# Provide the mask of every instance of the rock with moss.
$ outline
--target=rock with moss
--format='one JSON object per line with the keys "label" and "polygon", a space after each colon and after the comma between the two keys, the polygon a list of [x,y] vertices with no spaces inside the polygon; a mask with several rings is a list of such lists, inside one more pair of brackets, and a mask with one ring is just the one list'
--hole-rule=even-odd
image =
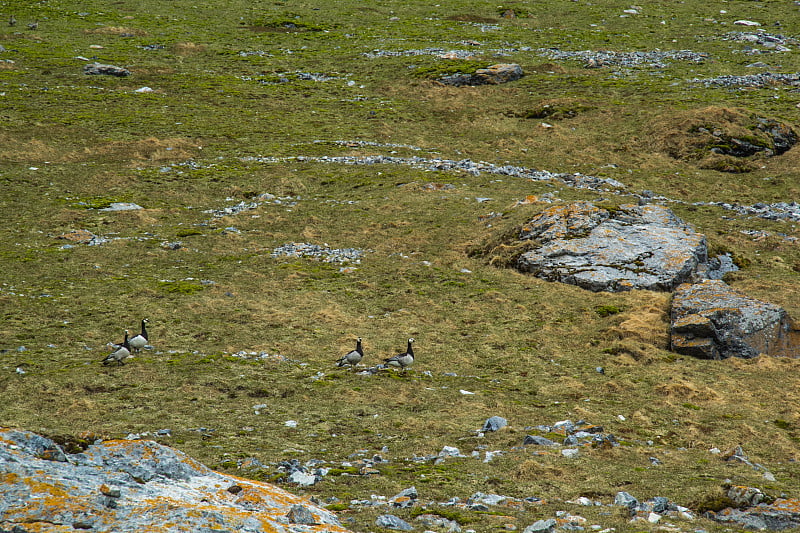
{"label": "rock with moss", "polygon": [[577,202],[569,205],[554,206],[543,211],[522,227],[519,236],[519,241],[532,240],[541,245],[521,255],[515,264],[520,271],[529,272],[543,279],[577,285],[590,290],[615,292],[635,289],[670,290],[692,278],[698,266],[707,261],[707,249],[705,237],[695,231],[665,207],[651,204],[642,206],[627,204],[612,208],[603,208],[587,202]]}
{"label": "rock with moss", "polygon": [[722,359],[730,357],[751,358],[763,354],[775,356],[800,356],[800,349],[797,345],[798,332],[786,311],[778,306],[749,297],[733,289],[721,280],[704,280],[698,283],[680,285],[674,294],[671,312],[670,339],[672,351],[705,359]]}
{"label": "rock with moss", "polygon": [[213,530],[305,532],[314,524],[313,531],[346,533],[333,513],[269,484],[228,476],[210,469],[178,451],[151,441],[135,440],[111,440],[92,444],[80,453],[66,455],[61,447],[51,440],[29,432],[0,428],[0,524],[2,530],[24,530],[71,531],[75,529],[115,532]]}

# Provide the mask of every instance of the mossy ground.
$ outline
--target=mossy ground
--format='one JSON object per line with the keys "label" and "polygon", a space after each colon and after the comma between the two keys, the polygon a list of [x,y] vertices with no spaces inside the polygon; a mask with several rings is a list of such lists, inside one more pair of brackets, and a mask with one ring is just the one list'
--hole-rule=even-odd
{"label": "mossy ground", "polygon": [[[159,438],[210,465],[239,473],[230,460],[252,456],[267,464],[287,459],[326,459],[337,465],[354,453],[381,454],[390,461],[370,476],[335,475],[300,493],[347,502],[416,485],[423,500],[444,501],[479,491],[558,502],[584,495],[607,502],[621,489],[640,497],[665,496],[682,505],[709,500],[726,479],[798,497],[798,360],[698,361],[667,352],[668,295],[645,293],[595,294],[498,268],[467,252],[547,205],[517,201],[549,192],[564,200],[599,200],[599,193],[499,176],[428,172],[400,165],[349,166],[296,160],[248,161],[243,156],[395,155],[469,159],[607,177],[681,201],[670,207],[707,236],[712,249],[731,252],[746,268],[730,278],[734,287],[800,315],[798,244],[782,236],[800,237],[792,223],[738,217],[717,207],[691,205],[699,201],[754,202],[790,201],[799,197],[797,149],[759,161],[752,172],[733,175],[672,157],[660,148],[680,117],[708,106],[736,109],[794,124],[798,97],[788,87],[731,91],[688,84],[689,79],[752,72],[744,66],[759,58],[783,73],[800,71],[797,53],[744,56],[741,44],[722,39],[737,18],[756,19],[780,33],[797,17],[796,6],[783,2],[654,2],[623,18],[629,4],[607,1],[494,4],[489,2],[389,3],[183,2],[51,0],[34,5],[2,4],[21,23],[0,30],[1,58],[15,61],[0,68],[0,203],[5,221],[0,227],[0,371],[0,423],[60,436],[87,432],[116,437],[169,427],[173,437]],[[449,88],[414,74],[415,69],[448,69],[448,60],[429,56],[366,57],[367,51],[470,48],[487,63],[519,62],[527,75],[511,85]],[[527,427],[570,418],[603,425],[625,445],[609,450],[584,450],[577,460],[520,448]],[[685,48],[710,54],[702,65],[672,61],[666,68],[587,69],[575,61],[553,62],[522,47],[629,51]],[[332,366],[362,336],[368,365],[403,349],[407,337],[416,337],[417,363],[404,376],[389,372],[368,378]],[[289,241],[370,250],[353,271],[304,259],[273,258],[270,251]],[[136,330],[141,317],[149,317],[153,351],[145,351],[122,367],[102,367],[106,341],[120,342],[123,328]],[[512,518],[464,511],[460,521],[481,532],[553,516],[556,507],[507,509]],[[446,444],[469,453],[481,445],[509,452],[485,464],[469,457],[426,466],[408,458],[438,452]],[[251,200],[261,193],[298,198],[295,206],[265,202],[256,209],[218,219],[204,212]],[[707,450],[738,445],[775,475],[771,482],[746,465],[725,462]],[[130,68],[130,78],[85,76],[79,56]],[[58,235],[80,228],[113,239],[101,246],[65,245]],[[625,515],[558,504],[598,523],[627,529]],[[376,512],[344,510],[341,517],[355,531],[371,530]],[[492,414],[507,417],[512,428],[476,439],[474,431]],[[243,350],[285,355],[290,361],[246,359],[229,355]],[[528,114],[554,102],[565,112],[539,120]],[[99,211],[113,201],[135,202],[141,211]],[[704,519],[683,527],[720,528]],[[453,184],[455,189],[425,188],[429,182]],[[769,235],[757,239],[742,230],[764,230]],[[299,73],[325,75],[317,82]],[[378,145],[336,144],[356,140]]]}

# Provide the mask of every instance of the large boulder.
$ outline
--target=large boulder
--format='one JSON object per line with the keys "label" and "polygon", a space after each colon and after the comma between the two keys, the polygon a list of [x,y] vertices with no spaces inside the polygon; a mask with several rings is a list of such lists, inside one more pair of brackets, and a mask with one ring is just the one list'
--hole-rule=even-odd
{"label": "large boulder", "polygon": [[800,356],[800,347],[797,343],[798,333],[785,310],[778,306],[748,297],[734,290],[723,281],[707,279],[697,283],[680,285],[674,293],[671,312],[670,342],[672,351],[707,359],[721,359],[730,357],[751,358],[763,354],[778,356]]}
{"label": "large boulder", "polygon": [[165,532],[189,531],[296,532],[346,532],[334,514],[292,494],[268,484],[234,477],[213,471],[178,451],[151,441],[112,440],[93,444],[81,453],[68,455],[52,440],[24,431],[0,427],[0,531],[34,531],[65,532],[80,529],[122,532],[158,531]]}
{"label": "large boulder", "polygon": [[707,250],[705,237],[695,231],[666,208],[658,205],[622,205],[613,210],[605,209],[586,202],[576,203],[548,208],[524,225],[519,236],[520,241],[532,239],[542,245],[519,256],[516,266],[520,271],[529,272],[540,278],[572,284],[594,291],[607,291],[614,292],[634,289],[671,290],[693,276],[699,264],[707,262]]}

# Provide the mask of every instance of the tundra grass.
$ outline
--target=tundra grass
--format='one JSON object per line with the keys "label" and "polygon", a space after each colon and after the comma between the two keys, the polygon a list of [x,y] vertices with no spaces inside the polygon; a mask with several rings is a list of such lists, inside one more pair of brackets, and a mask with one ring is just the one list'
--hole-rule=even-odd
{"label": "tundra grass", "polygon": [[[346,525],[356,531],[371,531],[377,513],[349,504],[374,494],[390,496],[414,484],[424,501],[444,502],[478,492],[540,498],[618,531],[635,528],[621,512],[565,504],[581,495],[608,503],[622,489],[642,499],[660,495],[700,511],[719,495],[725,480],[797,497],[798,361],[787,359],[700,361],[668,352],[669,295],[639,291],[595,294],[490,265],[487,257],[470,253],[549,205],[526,197],[625,203],[636,198],[496,175],[428,171],[401,165],[344,165],[295,159],[299,156],[386,156],[467,159],[618,179],[632,192],[651,190],[707,237],[712,251],[731,253],[743,269],[728,276],[733,287],[800,314],[795,290],[800,263],[794,223],[742,217],[698,202],[767,203],[797,199],[797,150],[756,161],[753,171],[736,175],[703,167],[690,158],[674,158],[664,148],[682,119],[712,109],[734,109],[796,125],[796,97],[789,86],[749,90],[705,88],[688,80],[752,72],[757,59],[787,74],[800,70],[795,52],[745,55],[742,44],[723,39],[737,19],[758,19],[765,30],[783,34],[797,7],[779,2],[650,3],[633,16],[621,2],[514,2],[500,11],[495,2],[341,4],[225,1],[206,8],[190,3],[52,1],[34,6],[2,5],[20,24],[1,31],[0,76],[0,209],[0,272],[0,423],[53,435],[93,434],[114,437],[171,429],[157,438],[218,469],[282,483],[279,461],[322,459],[338,470],[313,487],[286,487],[335,505]],[[566,419],[600,424],[623,444],[610,450],[584,448],[576,459],[520,445],[531,427]],[[637,51],[689,49],[710,54],[703,64],[671,62],[665,67],[587,69],[580,61],[551,61],[536,51],[548,49]],[[467,63],[517,62],[527,76],[507,85],[457,88],[440,85],[433,75],[460,66],[433,54],[405,54],[430,48],[474,51]],[[526,525],[556,513],[550,504],[480,512],[433,507],[478,531]],[[408,337],[416,338],[417,360],[411,370],[366,376],[333,365],[362,336],[369,366],[402,350]],[[291,241],[365,250],[358,265],[273,256],[274,249]],[[101,366],[108,341],[116,342],[148,316],[153,346],[122,366]],[[126,79],[82,74],[87,59],[130,68]],[[774,475],[774,482],[745,464],[725,462],[721,454],[737,445]],[[356,475],[342,463],[381,454],[376,473]],[[511,427],[479,438],[476,430],[492,414],[508,418]],[[74,230],[87,230],[108,241],[95,247],[65,239]],[[468,458],[419,460],[454,445]],[[258,207],[218,218],[213,211],[255,201]],[[113,202],[136,202],[142,211],[102,211]],[[700,519],[680,527],[722,530],[715,523]],[[485,464],[471,453],[506,452]],[[545,105],[566,111],[534,119]],[[370,57],[383,49],[400,55]],[[283,201],[258,200],[265,192]],[[397,510],[407,520],[417,511]]]}

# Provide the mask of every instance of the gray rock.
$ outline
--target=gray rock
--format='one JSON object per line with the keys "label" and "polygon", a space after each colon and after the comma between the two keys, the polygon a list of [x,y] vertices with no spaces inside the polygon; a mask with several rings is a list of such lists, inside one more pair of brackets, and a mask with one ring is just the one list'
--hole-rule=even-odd
{"label": "gray rock", "polygon": [[312,486],[317,482],[317,478],[314,474],[297,470],[292,472],[288,478],[288,481],[303,486]]}
{"label": "gray rock", "polygon": [[422,525],[428,528],[434,527],[439,528],[448,533],[461,533],[461,526],[455,520],[451,520],[432,514],[425,514],[416,517],[416,520],[422,523]]}
{"label": "gray rock", "polygon": [[389,501],[390,505],[396,508],[406,508],[414,506],[418,498],[418,493],[416,488],[413,485],[412,487],[405,489],[393,497]]}
{"label": "gray rock", "polygon": [[562,432],[565,434],[570,434],[576,431],[576,424],[569,420],[564,420],[555,423],[552,427],[552,431],[558,432]]}
{"label": "gray rock", "polygon": [[551,446],[555,446],[558,444],[553,441],[544,437],[532,435],[527,435],[523,441],[523,445],[530,445]]}
{"label": "gray rock", "polygon": [[552,533],[555,529],[557,525],[556,520],[551,518],[546,520],[540,520],[529,526],[524,529],[523,533]]}
{"label": "gray rock", "polygon": [[438,453],[438,457],[442,458],[449,457],[464,457],[460,451],[457,447],[448,446],[444,446],[440,452]]}
{"label": "gray rock", "polygon": [[615,496],[614,505],[627,507],[633,510],[639,503],[637,499],[628,493],[623,491],[619,491]]}
{"label": "gray rock", "polygon": [[470,496],[468,502],[477,503],[481,503],[485,505],[498,505],[504,501],[508,500],[508,497],[496,494],[485,494],[481,492],[477,492]]}
{"label": "gray rock", "polygon": [[702,265],[698,270],[698,274],[708,279],[721,280],[726,273],[738,271],[739,269],[734,263],[730,254],[724,254],[710,259],[706,265]]}
{"label": "gray rock", "polygon": [[132,73],[127,69],[111,65],[102,64],[95,62],[85,65],[83,68],[84,74],[89,75],[109,75],[119,77],[127,77]]}
{"label": "gray rock", "polygon": [[112,202],[108,207],[100,209],[100,211],[117,211],[140,210],[144,208],[134,203],[126,202]]}
{"label": "gray rock", "polygon": [[761,503],[766,499],[766,495],[759,489],[754,487],[738,486],[729,486],[727,492],[727,496],[740,508],[756,506]]}
{"label": "gray rock", "polygon": [[291,506],[287,517],[290,523],[295,524],[313,525],[317,523],[310,509],[301,504],[295,504]]}
{"label": "gray rock", "polygon": [[523,75],[523,70],[519,64],[495,64],[482,69],[477,70],[472,74],[458,74],[441,78],[440,81],[446,85],[463,86],[494,85],[505,83],[520,79]]}
{"label": "gray rock", "polygon": [[493,431],[491,432],[497,431],[508,424],[507,420],[505,418],[498,416],[492,416],[485,421],[481,430],[482,432]]}
{"label": "gray rock", "polygon": [[699,265],[707,260],[706,237],[697,233],[665,207],[651,204],[641,206],[626,204],[611,212],[587,202],[569,204],[546,209],[526,224],[519,235],[520,240],[534,239],[541,243],[540,247],[522,254],[517,261],[517,269],[547,280],[573,284],[594,291],[616,292],[634,289],[671,290],[681,283],[689,280]]}
{"label": "gray rock", "polygon": [[[142,531],[160,531],[164,532],[222,530],[256,533],[266,529],[299,533],[307,531],[308,525],[285,524],[293,505],[299,505],[312,513],[316,523],[327,526],[329,531],[344,531],[334,514],[286,491],[265,483],[232,477],[213,471],[180,452],[154,442],[118,440],[94,443],[81,453],[68,455],[68,461],[43,459],[42,452],[60,449],[53,441],[29,432],[0,428],[0,522],[3,528],[27,530],[26,524],[67,524],[78,528],[91,526],[93,530],[132,533]],[[236,495],[221,488],[233,485],[241,487]],[[159,501],[173,503],[154,506]]]}
{"label": "gray rock", "polygon": [[654,497],[649,501],[652,505],[651,511],[659,514],[663,514],[669,510],[670,510],[670,503],[668,499],[664,497]]}
{"label": "gray rock", "polygon": [[761,504],[745,509],[728,508],[718,512],[707,512],[706,516],[716,521],[750,530],[760,530],[779,531],[787,529],[800,527],[800,500],[794,499],[778,499],[770,504]]}
{"label": "gray rock", "polygon": [[375,522],[376,526],[388,529],[407,531],[413,530],[413,526],[407,522],[393,515],[385,514],[378,517]]}
{"label": "gray rock", "polygon": [[748,297],[736,291],[720,280],[705,280],[699,283],[682,285],[675,291],[671,312],[670,342],[672,351],[705,359],[723,359],[729,357],[752,358],[762,353],[774,356],[800,356],[798,332],[785,310],[775,305]]}

